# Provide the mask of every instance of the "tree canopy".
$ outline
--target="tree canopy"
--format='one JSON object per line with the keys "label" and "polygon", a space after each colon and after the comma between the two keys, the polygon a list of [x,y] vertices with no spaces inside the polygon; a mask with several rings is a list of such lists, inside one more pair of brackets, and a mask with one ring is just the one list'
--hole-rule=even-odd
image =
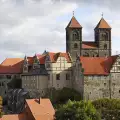
{"label": "tree canopy", "polygon": [[55,116],[56,120],[101,120],[100,117],[100,115],[96,110],[90,101],[73,101],[69,100],[66,104],[60,106],[56,112]]}

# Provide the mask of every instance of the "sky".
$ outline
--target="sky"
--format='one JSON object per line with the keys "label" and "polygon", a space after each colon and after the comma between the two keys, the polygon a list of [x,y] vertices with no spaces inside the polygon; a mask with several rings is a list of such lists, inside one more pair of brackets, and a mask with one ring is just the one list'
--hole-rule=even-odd
{"label": "sky", "polygon": [[40,54],[44,52],[44,50],[50,51],[53,52],[65,52],[66,48],[65,28],[69,22],[73,15],[73,11],[74,11],[74,15],[81,25],[82,25],[83,29],[83,41],[94,41],[94,29],[97,24],[101,18],[101,15],[103,11],[103,16],[104,18],[109,24],[112,28],[112,54],[119,54],[120,52],[120,7],[119,9],[120,1],[118,0],[99,0],[101,1],[95,0],[0,0],[0,62],[1,62],[6,58],[20,57],[24,57],[25,55],[29,56],[33,56],[35,53]]}

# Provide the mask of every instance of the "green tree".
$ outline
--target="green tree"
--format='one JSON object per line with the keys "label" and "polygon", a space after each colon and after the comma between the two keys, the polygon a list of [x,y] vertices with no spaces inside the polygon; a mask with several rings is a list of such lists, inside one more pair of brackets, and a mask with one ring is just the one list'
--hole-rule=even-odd
{"label": "green tree", "polygon": [[55,116],[56,120],[101,120],[100,117],[99,113],[98,113],[90,101],[73,101],[69,100],[66,104],[60,106],[60,107],[56,112]]}
{"label": "green tree", "polygon": [[99,99],[92,102],[92,103],[97,110],[101,113],[102,118],[105,118],[105,120],[120,120],[120,99],[112,99],[102,98],[104,99]]}

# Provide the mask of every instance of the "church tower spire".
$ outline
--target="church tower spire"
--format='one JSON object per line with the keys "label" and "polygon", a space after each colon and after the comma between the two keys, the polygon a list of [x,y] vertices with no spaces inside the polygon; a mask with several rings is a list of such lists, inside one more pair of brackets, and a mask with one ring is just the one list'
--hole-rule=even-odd
{"label": "church tower spire", "polygon": [[82,43],[82,27],[75,17],[74,15],[74,11],[73,14],[73,15],[71,19],[66,28],[66,52],[69,52],[71,56],[73,61],[77,60],[76,59],[76,53],[78,53],[78,55],[81,55]]}

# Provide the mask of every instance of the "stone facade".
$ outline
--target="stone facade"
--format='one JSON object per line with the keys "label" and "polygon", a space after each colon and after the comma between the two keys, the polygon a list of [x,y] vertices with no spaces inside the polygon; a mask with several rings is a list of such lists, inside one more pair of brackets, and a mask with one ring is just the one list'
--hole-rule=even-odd
{"label": "stone facade", "polygon": [[[82,41],[82,27],[80,25],[76,26],[76,23],[79,24],[77,20],[76,20],[74,16],[73,16],[71,20],[66,29],[66,52],[69,52],[73,60],[75,61],[76,57],[76,53],[80,55],[81,56],[87,56],[96,57],[107,56],[111,56],[111,29],[105,20],[102,18],[98,24],[102,24],[105,25],[101,27],[97,25],[95,29],[94,30],[94,36],[95,40],[94,42]],[[72,27],[69,25],[72,24]],[[85,46],[87,45],[87,47],[83,47]]]}

